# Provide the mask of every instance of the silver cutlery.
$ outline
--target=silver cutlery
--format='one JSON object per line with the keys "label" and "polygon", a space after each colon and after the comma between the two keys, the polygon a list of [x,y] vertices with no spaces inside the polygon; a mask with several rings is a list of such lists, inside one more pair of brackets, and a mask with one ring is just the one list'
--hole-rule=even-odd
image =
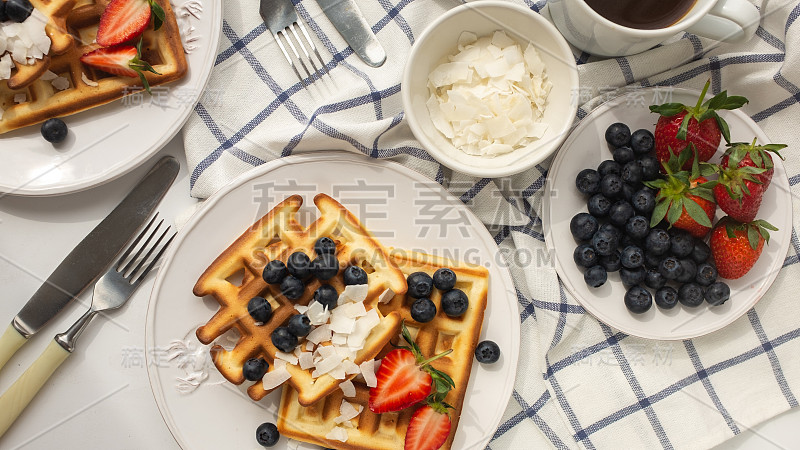
{"label": "silver cutlery", "polygon": [[386,59],[386,53],[354,0],[317,0],[324,13],[356,54],[367,64],[373,67],[382,66]]}
{"label": "silver cutlery", "polygon": [[146,222],[169,188],[178,174],[179,164],[174,157],[164,157],[154,166],[115,209],[84,238],[59,265],[22,308],[0,339],[0,369],[25,342],[89,286],[94,283],[132,239],[139,228]]}
{"label": "silver cutlery", "polygon": [[[163,219],[150,231],[156,217],[152,219],[118,260],[99,280],[94,287],[93,300],[90,309],[71,326],[66,332],[58,334],[40,356],[0,398],[0,437],[4,434],[55,371],[74,350],[76,341],[86,327],[99,312],[116,309],[125,304],[160,259],[175,236],[174,232],[162,246],[162,242],[169,232],[170,227],[159,233]],[[147,237],[133,256],[129,257],[141,240]]]}

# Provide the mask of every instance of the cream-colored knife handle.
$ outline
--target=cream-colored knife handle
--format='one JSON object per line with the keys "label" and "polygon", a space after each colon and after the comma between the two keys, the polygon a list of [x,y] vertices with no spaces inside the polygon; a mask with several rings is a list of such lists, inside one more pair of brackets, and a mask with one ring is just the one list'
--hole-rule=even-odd
{"label": "cream-colored knife handle", "polygon": [[70,354],[57,342],[53,340],[38,358],[5,393],[0,396],[0,437],[4,434],[54,372]]}
{"label": "cream-colored knife handle", "polygon": [[23,336],[10,324],[0,339],[0,370],[6,363],[27,340],[24,336]]}

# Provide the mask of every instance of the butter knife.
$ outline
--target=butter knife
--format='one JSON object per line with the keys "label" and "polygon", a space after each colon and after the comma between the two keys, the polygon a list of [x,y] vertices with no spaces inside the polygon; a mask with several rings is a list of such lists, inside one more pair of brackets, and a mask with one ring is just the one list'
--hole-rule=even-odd
{"label": "butter knife", "polygon": [[74,248],[26,303],[0,338],[0,370],[26,341],[101,276],[115,258],[122,251],[155,209],[178,174],[179,164],[175,158],[168,156],[160,160],[109,215],[101,222]]}
{"label": "butter knife", "polygon": [[356,4],[355,0],[316,0],[324,13],[355,53],[367,64],[373,67],[380,67],[385,61],[387,56],[385,51],[366,20]]}

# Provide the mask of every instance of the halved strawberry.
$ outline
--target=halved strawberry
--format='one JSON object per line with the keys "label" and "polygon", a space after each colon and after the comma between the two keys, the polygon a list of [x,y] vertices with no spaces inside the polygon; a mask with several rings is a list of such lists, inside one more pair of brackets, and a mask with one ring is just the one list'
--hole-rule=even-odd
{"label": "halved strawberry", "polygon": [[83,55],[80,59],[82,63],[115,75],[131,77],[140,77],[143,85],[144,89],[150,92],[150,86],[143,72],[146,71],[161,75],[150,64],[145,61],[141,60],[141,40],[136,47],[127,45],[104,48],[103,47]]}
{"label": "halved strawberry", "polygon": [[431,362],[452,352],[449,350],[426,360],[424,359],[418,346],[413,342],[407,329],[403,323],[403,337],[409,343],[410,347],[401,347],[390,352],[383,358],[377,374],[377,386],[370,389],[369,407],[372,412],[379,413],[398,411],[411,406],[423,400],[433,393],[448,392],[454,385],[453,380],[446,374],[437,370],[430,366]]}
{"label": "halved strawberry", "polygon": [[162,7],[153,0],[112,0],[105,9],[100,19],[96,40],[101,46],[115,46],[132,40],[140,36],[149,25],[151,17],[154,17],[154,30],[159,29],[165,18],[165,13]]}
{"label": "halved strawberry", "polygon": [[405,439],[404,450],[435,450],[440,448],[446,441],[449,435],[451,427],[451,421],[447,412],[448,404],[437,402],[431,402],[415,411],[410,420]]}

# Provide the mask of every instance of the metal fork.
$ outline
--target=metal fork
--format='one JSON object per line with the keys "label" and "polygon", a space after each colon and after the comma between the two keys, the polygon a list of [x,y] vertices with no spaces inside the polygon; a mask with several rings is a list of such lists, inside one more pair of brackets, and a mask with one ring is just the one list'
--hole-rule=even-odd
{"label": "metal fork", "polygon": [[[114,265],[100,278],[94,288],[92,304],[89,310],[70,327],[66,332],[58,334],[45,350],[38,358],[7,391],[0,396],[0,437],[4,434],[54,372],[73,351],[77,339],[97,313],[118,308],[125,304],[160,259],[175,236],[174,232],[164,244],[160,245],[170,230],[169,226],[159,234],[163,219],[150,231],[156,220],[156,214]],[[142,239],[146,239],[133,256],[129,258]],[[156,242],[150,242],[158,235]],[[161,246],[155,256],[152,255]]]}
{"label": "metal fork", "polygon": [[[314,79],[305,62],[308,61],[313,68],[313,74],[320,78],[327,72],[325,64],[320,54],[305,27],[299,19],[291,0],[260,0],[260,14],[267,27],[272,34],[285,57],[304,87],[309,87],[304,78],[300,73],[297,66],[284,45],[285,40],[295,58],[299,62],[308,78],[313,83]],[[319,70],[300,35],[304,37],[307,44],[320,62]],[[305,57],[305,61],[297,50],[298,46]]]}

